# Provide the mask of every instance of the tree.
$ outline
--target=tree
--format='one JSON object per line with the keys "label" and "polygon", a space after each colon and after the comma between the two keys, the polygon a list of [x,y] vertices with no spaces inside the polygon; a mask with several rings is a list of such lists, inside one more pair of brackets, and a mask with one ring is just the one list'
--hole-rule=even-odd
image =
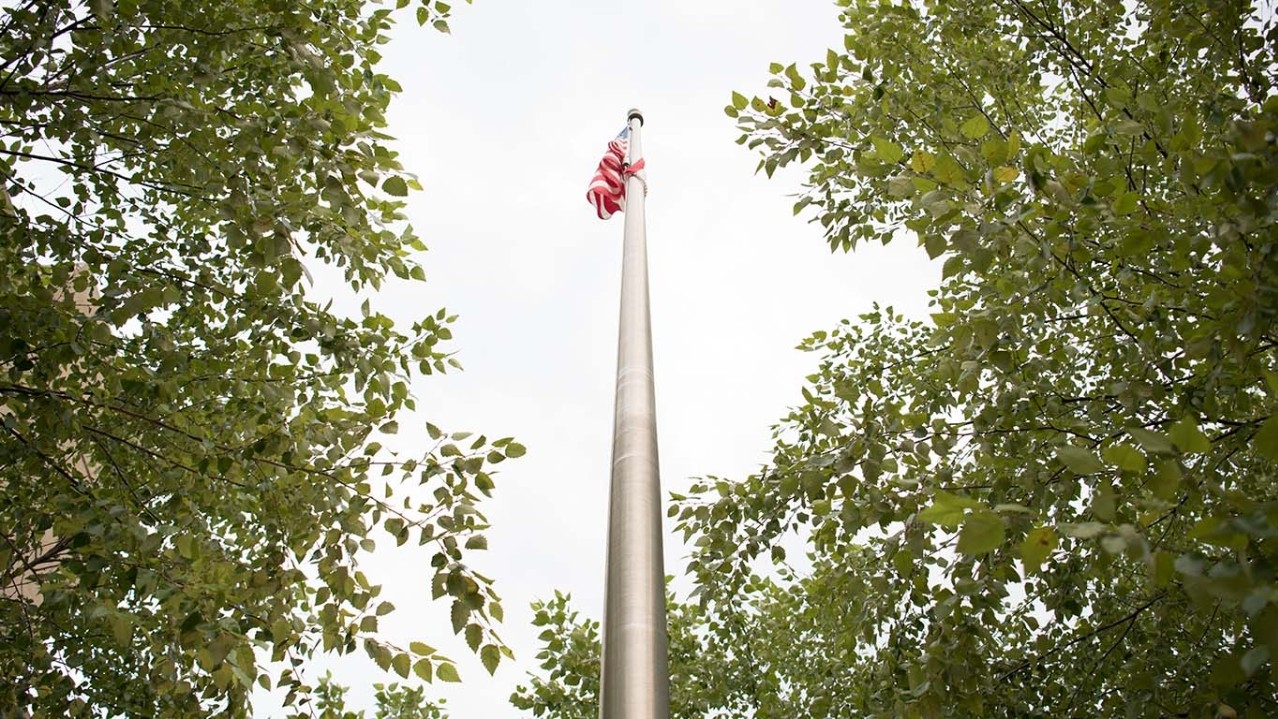
{"label": "tree", "polygon": [[757,586],[752,560],[787,561],[779,539],[792,529],[804,537],[812,565],[791,585],[805,592],[804,611],[843,607],[791,639],[839,650],[840,666],[781,673],[816,716],[1273,716],[1278,659],[1278,362],[1278,254],[1277,21],[1271,4],[1201,2],[840,1],[846,44],[807,69],[773,64],[770,98],[734,94],[729,108],[766,173],[795,162],[805,167],[809,183],[794,209],[820,223],[833,250],[853,250],[859,242],[915,239],[944,269],[930,318],[909,318],[881,307],[803,342],[821,358],[799,405],[776,428],[776,450],[767,468],[741,481],[706,478],[674,510],[696,549],[690,566],[710,607],[734,607]]}
{"label": "tree", "polygon": [[[670,640],[671,717],[675,719],[701,719],[705,717],[738,717],[855,716],[865,690],[851,682],[858,664],[854,644],[842,636],[841,627],[846,618],[847,606],[839,603],[848,592],[829,585],[851,579],[830,561],[804,578],[782,568],[775,579],[755,577],[732,597],[724,597],[708,610],[698,601],[681,602],[668,595],[668,624]],[[584,719],[597,716],[600,672],[599,622],[579,615],[566,596],[557,592],[553,601],[534,603],[534,624],[543,627],[538,671],[510,697],[513,705],[537,718]],[[856,562],[874,559],[866,552],[857,552]]]}
{"label": "tree", "polygon": [[[377,635],[378,618],[393,608],[356,566],[380,527],[400,545],[411,539],[437,548],[429,571],[435,596],[453,599],[452,623],[492,671],[504,650],[491,628],[502,612],[488,580],[465,565],[466,550],[484,549],[484,521],[475,503],[493,487],[488,465],[523,454],[520,444],[429,429],[432,442],[418,455],[400,457],[382,449],[378,436],[397,432],[396,414],[415,407],[408,382],[457,364],[444,348],[452,317],[441,308],[405,329],[365,304],[362,316],[347,316],[311,294],[307,268],[337,267],[346,284],[324,294],[369,294],[389,278],[424,279],[411,255],[425,248],[403,221],[401,198],[418,185],[386,146],[384,110],[399,85],[375,69],[393,11],[363,2],[25,0],[8,4],[0,25],[0,422],[0,714],[40,716],[192,716],[214,711],[244,717],[254,686],[285,689],[291,704],[303,703],[310,687],[298,669],[313,653],[365,651],[386,670],[456,681],[456,666],[423,643],[398,648]],[[447,4],[422,0],[417,21],[446,31]]]}
{"label": "tree", "polygon": [[[445,719],[447,715],[443,707],[444,700],[435,703],[425,699],[424,690],[419,686],[415,687],[401,686],[396,682],[389,685],[379,684],[374,685],[377,706],[376,719]],[[346,707],[345,696],[349,688],[333,683],[331,673],[321,679],[316,689],[316,707],[319,719],[365,719],[365,713],[348,711]]]}
{"label": "tree", "polygon": [[[543,647],[537,654],[539,673],[530,675],[530,683],[518,686],[510,699],[513,706],[536,717],[551,717],[555,719],[593,719],[599,715],[600,667],[601,650],[599,621],[581,616],[572,604],[570,596],[556,591],[553,600],[533,602],[534,626],[544,627],[539,637]],[[669,665],[671,696],[670,716],[679,719],[709,716],[713,710],[735,711],[732,715],[741,715],[743,691],[734,683],[746,674],[733,664],[732,656],[743,654],[741,645],[734,643],[731,650],[719,641],[727,633],[708,631],[714,620],[704,615],[698,604],[677,602],[668,592]]]}

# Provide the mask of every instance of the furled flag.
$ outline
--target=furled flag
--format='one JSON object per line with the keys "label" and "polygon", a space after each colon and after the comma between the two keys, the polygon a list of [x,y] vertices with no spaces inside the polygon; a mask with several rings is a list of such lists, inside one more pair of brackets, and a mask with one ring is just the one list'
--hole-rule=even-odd
{"label": "furled flag", "polygon": [[626,166],[626,158],[629,145],[629,127],[626,127],[610,142],[587,191],[587,199],[596,209],[599,219],[608,219],[613,214],[624,210],[625,202],[625,178],[641,170],[644,160],[639,160],[632,166]]}

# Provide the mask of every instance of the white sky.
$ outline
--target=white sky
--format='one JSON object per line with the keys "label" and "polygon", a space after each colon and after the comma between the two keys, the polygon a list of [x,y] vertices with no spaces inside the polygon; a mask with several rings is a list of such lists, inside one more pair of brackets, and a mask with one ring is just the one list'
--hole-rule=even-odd
{"label": "white sky", "polygon": [[[799,389],[817,358],[792,349],[805,335],[867,310],[873,300],[921,316],[940,269],[907,242],[831,256],[816,226],[790,215],[800,173],[780,173],[774,181],[752,173],[758,156],[733,143],[740,133],[722,111],[731,91],[764,92],[769,61],[811,63],[843,44],[832,0],[656,0],[644,3],[480,0],[473,5],[456,4],[450,37],[417,27],[405,12],[383,66],[405,89],[391,106],[391,130],[405,165],[426,187],[410,200],[409,217],[431,250],[424,259],[428,285],[390,288],[373,303],[406,323],[443,305],[461,316],[452,346],[467,371],[426,379],[415,387],[422,417],[400,417],[400,447],[427,442],[422,422],[516,438],[528,447],[527,457],[500,466],[495,497],[482,506],[492,523],[489,552],[472,554],[473,565],[495,579],[507,614],[503,636],[518,655],[490,678],[460,641],[452,641],[446,605],[429,603],[429,552],[386,545],[364,567],[399,609],[382,626],[394,640],[423,639],[459,660],[462,684],[434,684],[427,693],[445,698],[457,719],[516,716],[506,697],[535,664],[536,641],[527,604],[560,588],[591,616],[601,615],[622,221],[596,219],[583,194],[607,142],[622,128],[628,107],[642,108],[650,194],[646,203],[663,489],[679,491],[698,475],[742,476],[766,460],[770,426],[800,400]],[[371,684],[393,680],[360,655],[331,664],[353,708],[373,708]],[[667,532],[666,573],[681,575],[685,548]]]}

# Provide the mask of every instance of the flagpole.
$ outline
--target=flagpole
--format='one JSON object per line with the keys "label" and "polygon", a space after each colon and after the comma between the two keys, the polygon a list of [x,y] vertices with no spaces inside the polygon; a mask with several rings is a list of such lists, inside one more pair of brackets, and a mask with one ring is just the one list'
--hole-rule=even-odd
{"label": "flagpole", "polygon": [[[668,643],[666,622],[662,535],[662,517],[656,429],[655,394],[652,361],[644,207],[646,186],[640,175],[627,175],[616,389],[601,676],[600,719],[669,719]],[[630,164],[637,163],[643,157],[641,140],[642,114],[634,108],[628,114]]]}

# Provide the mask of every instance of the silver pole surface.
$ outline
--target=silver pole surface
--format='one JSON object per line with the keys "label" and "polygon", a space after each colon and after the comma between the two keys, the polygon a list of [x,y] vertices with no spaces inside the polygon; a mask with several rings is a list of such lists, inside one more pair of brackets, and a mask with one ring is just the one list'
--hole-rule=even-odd
{"label": "silver pole surface", "polygon": [[[600,719],[669,719],[668,644],[665,605],[661,506],[644,213],[645,185],[639,177],[627,177],[617,372],[601,676]],[[643,118],[637,109],[629,114],[629,162],[643,158],[640,134]]]}

